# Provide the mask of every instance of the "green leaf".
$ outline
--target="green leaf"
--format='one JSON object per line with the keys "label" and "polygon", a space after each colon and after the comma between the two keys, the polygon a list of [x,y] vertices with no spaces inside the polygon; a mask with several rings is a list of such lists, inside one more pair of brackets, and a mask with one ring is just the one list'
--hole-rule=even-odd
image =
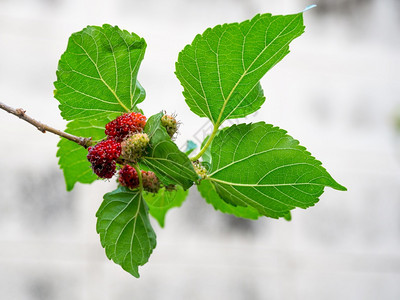
{"label": "green leaf", "polygon": [[176,207],[180,207],[185,200],[189,192],[188,190],[184,191],[182,187],[176,185],[176,190],[169,191],[164,188],[160,189],[157,194],[145,192],[143,196],[149,208],[150,215],[151,215],[157,220],[161,227],[164,227],[165,223],[165,215],[171,208]]}
{"label": "green leaf", "polygon": [[146,49],[145,40],[134,34],[106,24],[101,27],[95,26],[88,26],[81,31],[71,35],[65,52],[59,62],[55,87],[55,97],[60,103],[61,114],[65,120],[90,119],[102,120],[111,113],[121,113],[134,110],[136,105],[144,99],[145,95],[144,90],[137,80],[137,74]]}
{"label": "green leaf", "polygon": [[258,110],[265,100],[262,89],[259,83],[260,79],[289,52],[289,43],[304,32],[303,19],[302,13],[293,15],[279,16],[273,16],[269,14],[256,15],[253,19],[238,23],[226,24],[207,29],[202,35],[197,35],[191,45],[187,45],[180,53],[176,65],[176,75],[184,88],[184,97],[191,110],[201,117],[208,117],[212,123],[218,126],[223,123],[226,119],[243,117]]}
{"label": "green leaf", "polygon": [[[59,62],[55,87],[55,97],[60,103],[61,114],[65,120],[72,120],[67,126],[66,131],[77,136],[90,137],[95,141],[104,138],[104,127],[107,122],[126,111],[138,111],[137,104],[143,101],[145,97],[145,91],[137,80],[137,75],[146,47],[145,41],[136,35],[109,25],[100,26],[88,26],[81,31],[71,35],[67,48]],[[60,166],[63,170],[67,186],[67,190],[71,190],[76,182],[90,183],[97,179],[90,167],[90,163],[86,160],[87,151],[80,146],[70,141],[62,139],[58,144],[59,148],[57,154]]]}
{"label": "green leaf", "polygon": [[138,268],[146,263],[156,245],[156,236],[151,226],[148,214],[148,210],[141,193],[139,190],[130,190],[124,187],[120,187],[116,190],[104,195],[104,200],[96,214],[97,220],[97,231],[100,235],[101,244],[105,249],[106,255],[125,270],[137,278],[139,277]]}
{"label": "green leaf", "polygon": [[[66,183],[66,186],[68,191],[72,190],[76,182],[86,183],[90,183],[99,178],[93,173],[91,166],[86,157],[89,151],[76,143],[66,139],[62,138],[58,144],[57,157],[59,157],[59,163],[60,167],[63,171]],[[94,141],[102,139],[105,137],[104,127],[107,122],[113,119],[113,115],[111,115],[103,121],[97,121],[93,120],[89,121],[72,121],[67,124],[66,132],[77,136],[86,137],[91,137]]]}
{"label": "green leaf", "polygon": [[282,217],[287,221],[291,221],[292,219],[292,217],[290,211],[285,215]]}
{"label": "green leaf", "polygon": [[200,185],[197,186],[199,191],[204,199],[216,209],[224,213],[231,214],[237,217],[251,219],[257,219],[260,215],[256,209],[250,206],[245,207],[241,206],[235,206],[222,200],[216,191],[214,186],[210,180],[202,180]]}
{"label": "green leaf", "polygon": [[346,188],[336,182],[321,165],[309,152],[283,130],[268,124],[261,122],[253,124],[240,124],[221,130],[214,140],[211,147],[212,163],[208,178],[214,185],[217,192],[223,200],[234,205],[255,208],[260,214],[275,218],[288,216],[288,212],[296,207],[305,208],[312,206],[318,201],[318,197],[322,194],[325,186],[331,187],[338,190],[346,190]]}
{"label": "green leaf", "polygon": [[150,146],[148,147],[146,155],[142,159],[141,163],[142,163],[156,174],[159,179],[166,185],[173,184],[180,184],[185,190],[192,186],[194,181],[198,180],[198,176],[195,171],[191,162],[185,153],[181,152],[174,142],[171,139],[166,130],[161,123],[161,118],[164,113],[159,113],[150,117],[147,122],[144,130],[148,135],[150,139]]}

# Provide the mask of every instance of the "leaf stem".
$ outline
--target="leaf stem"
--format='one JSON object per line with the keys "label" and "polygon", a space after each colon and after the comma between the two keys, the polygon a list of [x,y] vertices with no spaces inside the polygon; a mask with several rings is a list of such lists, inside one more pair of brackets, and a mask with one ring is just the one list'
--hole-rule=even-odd
{"label": "leaf stem", "polygon": [[40,122],[34,119],[27,115],[25,110],[21,108],[15,109],[1,102],[0,103],[0,108],[14,115],[36,127],[40,132],[45,133],[47,131],[74,142],[84,147],[84,148],[88,148],[92,143],[91,138],[80,137],[72,135],[62,131],[56,129]]}
{"label": "leaf stem", "polygon": [[143,190],[143,180],[141,171],[138,165],[139,164],[133,164],[132,166],[134,167],[138,175],[139,181],[139,189],[141,193]]}
{"label": "leaf stem", "polygon": [[215,124],[214,125],[213,132],[212,132],[203,148],[200,151],[197,155],[189,159],[192,161],[195,161],[199,159],[204,153],[211,144],[218,131],[219,127],[218,123],[217,123]]}
{"label": "leaf stem", "polygon": [[101,77],[101,80],[106,86],[114,96],[123,109],[128,113],[132,112],[128,109],[122,102],[119,98],[115,91],[109,86],[105,80]]}

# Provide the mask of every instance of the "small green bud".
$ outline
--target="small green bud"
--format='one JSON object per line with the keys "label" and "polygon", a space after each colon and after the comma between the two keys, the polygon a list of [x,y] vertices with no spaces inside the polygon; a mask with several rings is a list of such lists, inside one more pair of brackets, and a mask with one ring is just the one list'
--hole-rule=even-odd
{"label": "small green bud", "polygon": [[171,138],[172,138],[175,133],[177,132],[179,123],[176,120],[175,116],[171,115],[167,115],[165,114],[161,119],[161,124],[166,128],[167,132]]}
{"label": "small green bud", "polygon": [[197,161],[192,163],[195,171],[201,179],[205,179],[207,176],[207,171],[205,167],[200,164],[201,163]]}

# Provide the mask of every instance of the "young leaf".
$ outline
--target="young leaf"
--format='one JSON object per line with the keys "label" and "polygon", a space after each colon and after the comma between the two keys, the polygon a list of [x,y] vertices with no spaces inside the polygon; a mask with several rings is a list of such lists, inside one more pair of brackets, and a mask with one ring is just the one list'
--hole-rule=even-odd
{"label": "young leaf", "polygon": [[208,178],[214,185],[217,192],[223,200],[234,205],[255,208],[260,214],[275,218],[288,216],[288,212],[296,207],[306,208],[315,204],[326,186],[339,190],[346,190],[346,188],[337,183],[311,154],[294,139],[283,130],[268,124],[260,123],[234,125],[219,132],[211,145],[212,164]]}
{"label": "young leaf", "polygon": [[[59,156],[59,163],[60,167],[63,171],[66,183],[66,186],[68,191],[72,190],[76,182],[86,183],[90,183],[96,180],[98,177],[94,174],[90,164],[87,159],[88,150],[77,144],[66,139],[62,138],[58,144],[57,158]],[[107,122],[113,119],[113,115],[111,115],[103,121],[97,121],[93,120],[89,121],[72,121],[67,124],[66,132],[77,136],[88,137],[92,137],[93,141],[99,140],[105,137],[104,127]]]}
{"label": "young leaf", "polygon": [[139,277],[138,268],[146,263],[156,245],[156,236],[151,226],[148,215],[148,211],[140,190],[130,190],[124,187],[120,187],[116,190],[104,195],[104,200],[96,214],[97,219],[97,231],[100,235],[101,244],[105,249],[106,255],[125,270],[137,278]]}
{"label": "young leaf", "polygon": [[106,24],[101,27],[95,26],[88,26],[81,31],[71,35],[68,44],[67,49],[60,59],[57,74],[57,80],[55,84],[55,97],[60,103],[61,114],[65,120],[90,119],[103,119],[110,113],[120,113],[132,111],[139,102],[143,101],[145,94],[143,89],[137,80],[137,74],[146,49],[146,42],[137,35]]}
{"label": "young leaf", "polygon": [[150,117],[147,122],[144,130],[148,135],[150,139],[150,145],[146,154],[142,159],[141,163],[154,172],[157,176],[165,185],[174,184],[179,184],[186,190],[199,178],[193,167],[191,162],[185,153],[181,152],[174,142],[171,139],[166,130],[162,125],[160,120],[164,113],[159,113]]}
{"label": "young leaf", "polygon": [[237,217],[251,219],[257,219],[260,215],[256,209],[250,206],[245,207],[241,206],[235,206],[222,200],[216,191],[214,186],[210,180],[202,180],[199,186],[197,186],[199,191],[204,199],[216,209],[224,213],[231,214]]}
{"label": "young leaf", "polygon": [[276,17],[269,14],[256,15],[253,19],[238,23],[226,24],[207,29],[202,35],[197,35],[191,45],[187,45],[180,53],[176,65],[176,75],[184,88],[185,99],[191,110],[201,117],[207,117],[218,127],[225,119],[243,117],[258,110],[265,100],[259,81],[264,75],[270,69],[289,53],[289,43],[304,32],[303,19],[302,13]]}
{"label": "young leaf", "polygon": [[143,196],[149,208],[149,213],[157,220],[161,227],[164,227],[165,223],[165,216],[168,211],[174,207],[180,207],[185,200],[189,192],[188,190],[184,191],[182,187],[176,185],[176,190],[169,191],[164,188],[160,189],[157,194],[150,193],[144,192]]}

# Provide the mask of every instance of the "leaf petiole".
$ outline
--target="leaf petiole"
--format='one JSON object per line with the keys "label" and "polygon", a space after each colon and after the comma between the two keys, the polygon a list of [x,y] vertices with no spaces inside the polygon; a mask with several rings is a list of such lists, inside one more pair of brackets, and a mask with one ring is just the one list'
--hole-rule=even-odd
{"label": "leaf petiole", "polygon": [[191,158],[190,159],[191,161],[195,161],[199,159],[204,153],[211,144],[218,131],[219,127],[219,123],[215,124],[214,125],[213,131],[211,134],[208,139],[206,143],[203,147],[198,154]]}

